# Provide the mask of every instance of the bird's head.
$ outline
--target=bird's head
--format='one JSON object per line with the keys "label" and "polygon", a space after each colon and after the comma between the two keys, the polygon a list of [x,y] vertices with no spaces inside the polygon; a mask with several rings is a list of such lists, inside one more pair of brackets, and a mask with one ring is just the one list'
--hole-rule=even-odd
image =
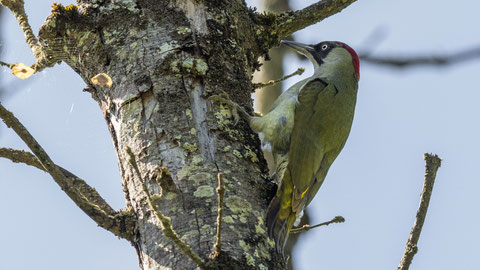
{"label": "bird's head", "polygon": [[282,40],[281,43],[291,47],[301,54],[305,55],[313,63],[316,75],[337,76],[344,76],[349,73],[353,74],[358,81],[360,77],[359,68],[359,59],[357,54],[351,47],[344,43],[336,41],[324,41],[314,45],[304,44],[292,41]]}

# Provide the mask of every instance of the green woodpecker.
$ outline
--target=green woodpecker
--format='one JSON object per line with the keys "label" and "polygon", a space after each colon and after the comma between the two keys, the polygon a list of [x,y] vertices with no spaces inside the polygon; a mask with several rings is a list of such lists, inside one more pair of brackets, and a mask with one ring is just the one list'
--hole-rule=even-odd
{"label": "green woodpecker", "polygon": [[281,42],[309,58],[314,67],[314,74],[310,77],[298,82],[287,90],[277,99],[268,113],[262,117],[250,117],[249,121],[252,129],[261,135],[264,145],[269,144],[275,160],[275,178],[279,186],[276,194],[270,203],[267,212],[267,223],[270,237],[275,240],[277,252],[282,253],[290,230],[302,211],[312,200],[323,182],[330,167],[344,146],[350,131],[354,115],[359,77],[359,58],[353,49],[344,43],[332,41],[327,41],[312,45],[308,45],[290,41]]}
{"label": "green woodpecker", "polygon": [[267,210],[267,225],[270,237],[275,240],[277,252],[282,253],[290,230],[299,215],[312,200],[322,184],[331,165],[342,149],[346,141],[350,131],[353,119],[359,79],[359,58],[353,49],[342,42],[328,41],[322,42],[315,45],[308,45],[290,41],[282,41],[282,43],[293,48],[310,59],[314,67],[314,74],[310,77],[298,82],[279,96],[268,113],[261,117],[253,117],[237,104],[228,99],[213,95],[209,100],[217,100],[230,105],[238,112],[245,116],[253,130],[259,133],[263,145],[270,149],[274,157],[275,167],[275,179],[279,187]]}

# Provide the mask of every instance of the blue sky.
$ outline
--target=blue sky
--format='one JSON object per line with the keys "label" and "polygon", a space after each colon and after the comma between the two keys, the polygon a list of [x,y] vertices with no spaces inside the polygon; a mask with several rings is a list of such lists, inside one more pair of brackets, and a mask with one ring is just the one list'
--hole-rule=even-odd
{"label": "blue sky", "polygon": [[[411,269],[477,269],[479,231],[480,179],[478,170],[480,97],[478,78],[480,74],[480,59],[445,68],[415,68],[400,70],[361,63],[361,76],[356,114],[350,137],[343,151],[332,167],[323,186],[310,206],[312,223],[320,223],[342,214],[347,222],[303,233],[292,259],[299,270],[322,269],[336,270],[353,269],[383,270],[397,268],[416,212],[423,183],[424,163],[422,156],[424,152],[436,152],[443,160],[437,179],[425,225]],[[99,228],[70,201],[48,175],[32,168],[0,160],[0,183],[4,191],[0,197],[0,211],[3,217],[0,227],[0,269],[67,269],[121,269],[138,269],[135,251],[128,243]],[[67,65],[63,64],[36,75],[27,82],[19,82],[5,69],[0,69],[0,85],[9,86],[7,98],[1,102],[15,113],[56,162],[87,180],[117,209],[125,206],[116,159],[108,130],[99,108],[87,93],[83,93],[84,83]],[[478,10],[480,5],[477,1],[389,1],[371,0],[357,2],[339,14],[294,34],[298,42],[315,43],[325,40],[341,40],[359,51],[369,50],[377,54],[404,55],[454,52],[480,43]],[[29,64],[34,60],[24,42],[23,35],[11,14],[4,14],[1,22],[2,48],[1,60],[8,62],[23,62]],[[35,33],[49,14],[51,1],[26,1],[26,9]],[[0,131],[0,146],[26,149],[24,145],[10,130],[3,127]],[[292,53],[285,61],[285,70],[294,72],[300,65],[307,68],[304,77],[313,71],[307,61],[300,61]],[[384,32],[384,38],[373,44],[367,40],[376,31]],[[294,9],[305,7],[314,1],[295,1]],[[287,87],[301,78],[295,77],[286,82]],[[73,1],[57,1],[67,5]]]}

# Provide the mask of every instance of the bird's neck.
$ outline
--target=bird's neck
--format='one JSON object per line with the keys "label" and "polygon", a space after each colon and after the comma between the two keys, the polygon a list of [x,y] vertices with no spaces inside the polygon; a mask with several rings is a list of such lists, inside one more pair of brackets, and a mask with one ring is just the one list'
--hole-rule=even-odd
{"label": "bird's neck", "polygon": [[351,61],[337,61],[333,60],[333,61],[323,63],[322,65],[314,65],[314,73],[311,78],[318,78],[323,80],[328,83],[332,83],[338,88],[352,88],[352,86],[356,86],[358,82],[354,68]]}

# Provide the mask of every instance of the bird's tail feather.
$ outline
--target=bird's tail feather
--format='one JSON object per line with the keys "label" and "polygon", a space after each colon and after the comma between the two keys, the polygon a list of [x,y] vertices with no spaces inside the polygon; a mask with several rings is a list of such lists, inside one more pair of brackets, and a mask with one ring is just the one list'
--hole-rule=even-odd
{"label": "bird's tail feather", "polygon": [[[267,215],[266,219],[269,235],[273,240],[274,238],[277,253],[284,255],[283,254],[285,245],[288,238],[288,235],[291,228],[296,219],[296,215],[290,209],[288,214],[284,215],[284,211],[287,209],[282,209],[282,215],[280,215],[282,197],[277,194],[270,203],[270,204],[267,210]],[[285,218],[281,217],[285,215]]]}

